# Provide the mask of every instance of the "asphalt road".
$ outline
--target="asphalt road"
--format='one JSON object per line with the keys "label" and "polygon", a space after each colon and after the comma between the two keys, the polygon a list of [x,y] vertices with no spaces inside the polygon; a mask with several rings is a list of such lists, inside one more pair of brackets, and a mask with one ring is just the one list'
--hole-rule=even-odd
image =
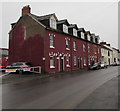
{"label": "asphalt road", "polygon": [[65,74],[60,75],[42,79],[38,77],[38,78],[31,79],[26,81],[25,80],[20,82],[14,83],[3,84],[2,89],[2,108],[5,109],[74,109],[78,108],[78,106],[84,100],[98,88],[102,85],[118,75],[118,67],[110,67],[106,69],[87,71]]}

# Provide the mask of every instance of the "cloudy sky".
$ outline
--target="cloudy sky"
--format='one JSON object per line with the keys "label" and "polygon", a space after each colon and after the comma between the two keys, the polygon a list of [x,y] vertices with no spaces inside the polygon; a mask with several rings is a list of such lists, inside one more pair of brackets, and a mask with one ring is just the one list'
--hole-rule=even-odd
{"label": "cloudy sky", "polygon": [[60,19],[68,19],[69,23],[74,23],[78,25],[78,27],[82,27],[86,29],[85,30],[100,36],[101,41],[107,41],[105,42],[112,44],[110,45],[118,49],[118,2],[113,0],[108,0],[105,2],[97,2],[93,1],[89,2],[88,1],[84,2],[83,1],[79,2],[75,1],[75,2],[51,2],[36,2],[38,1],[32,2],[29,0],[29,2],[2,2],[2,4],[0,4],[1,7],[2,5],[2,9],[0,13],[0,15],[2,11],[2,22],[1,20],[2,24],[1,26],[2,30],[0,32],[2,32],[2,44],[0,44],[0,47],[8,47],[8,40],[9,36],[8,34],[11,28],[10,24],[16,22],[19,18],[21,15],[21,11],[22,7],[26,5],[30,5],[31,9],[31,13],[38,15],[44,15],[52,13],[55,13],[59,20]]}

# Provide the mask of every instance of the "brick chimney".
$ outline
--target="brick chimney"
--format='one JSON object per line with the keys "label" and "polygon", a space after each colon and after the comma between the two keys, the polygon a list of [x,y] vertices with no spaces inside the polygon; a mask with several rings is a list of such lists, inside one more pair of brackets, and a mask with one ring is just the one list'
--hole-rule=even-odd
{"label": "brick chimney", "polygon": [[31,12],[31,7],[30,9],[29,5],[25,6],[22,8],[22,16],[24,16]]}

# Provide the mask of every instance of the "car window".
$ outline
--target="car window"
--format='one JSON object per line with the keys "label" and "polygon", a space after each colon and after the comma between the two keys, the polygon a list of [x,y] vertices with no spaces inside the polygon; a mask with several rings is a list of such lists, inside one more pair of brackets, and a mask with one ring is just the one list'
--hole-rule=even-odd
{"label": "car window", "polygon": [[19,66],[23,65],[23,63],[16,63],[17,66]]}
{"label": "car window", "polygon": [[26,63],[26,65],[31,66],[33,65],[30,63]]}

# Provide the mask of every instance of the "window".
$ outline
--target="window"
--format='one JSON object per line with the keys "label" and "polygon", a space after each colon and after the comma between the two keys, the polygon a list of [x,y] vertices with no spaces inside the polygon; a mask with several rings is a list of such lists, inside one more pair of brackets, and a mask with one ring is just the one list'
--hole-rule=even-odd
{"label": "window", "polygon": [[50,48],[54,48],[54,36],[52,35],[50,35]]}
{"label": "window", "polygon": [[56,21],[54,17],[51,17],[50,20],[50,27],[54,29],[56,29]]}
{"label": "window", "polygon": [[90,52],[90,45],[88,43],[88,52]]}
{"label": "window", "polygon": [[84,39],[84,34],[85,33],[81,32],[81,38]]}
{"label": "window", "polygon": [[70,40],[66,39],[66,49],[69,50],[69,41]]}
{"label": "window", "polygon": [[75,29],[73,29],[73,35],[76,36],[77,36],[77,30]]}
{"label": "window", "polygon": [[90,66],[90,55],[88,58],[88,63]]}
{"label": "window", "polygon": [[90,35],[87,35],[88,39],[89,42],[90,40]]}
{"label": "window", "polygon": [[50,57],[50,68],[55,68],[54,63],[54,57]]}
{"label": "window", "polygon": [[24,25],[24,40],[26,40],[26,27]]}
{"label": "window", "polygon": [[83,46],[83,52],[87,51],[86,50],[84,43]]}
{"label": "window", "polygon": [[84,67],[86,64],[86,58],[84,56]]}
{"label": "window", "polygon": [[68,27],[67,26],[63,24],[63,32],[68,33]]}
{"label": "window", "polygon": [[73,50],[76,51],[77,50],[76,47],[76,41],[74,41],[73,44]]}
{"label": "window", "polygon": [[70,66],[69,55],[67,55],[66,58],[66,66],[69,67]]}
{"label": "window", "polygon": [[76,56],[74,56],[74,66],[75,66],[77,61],[76,60]]}

